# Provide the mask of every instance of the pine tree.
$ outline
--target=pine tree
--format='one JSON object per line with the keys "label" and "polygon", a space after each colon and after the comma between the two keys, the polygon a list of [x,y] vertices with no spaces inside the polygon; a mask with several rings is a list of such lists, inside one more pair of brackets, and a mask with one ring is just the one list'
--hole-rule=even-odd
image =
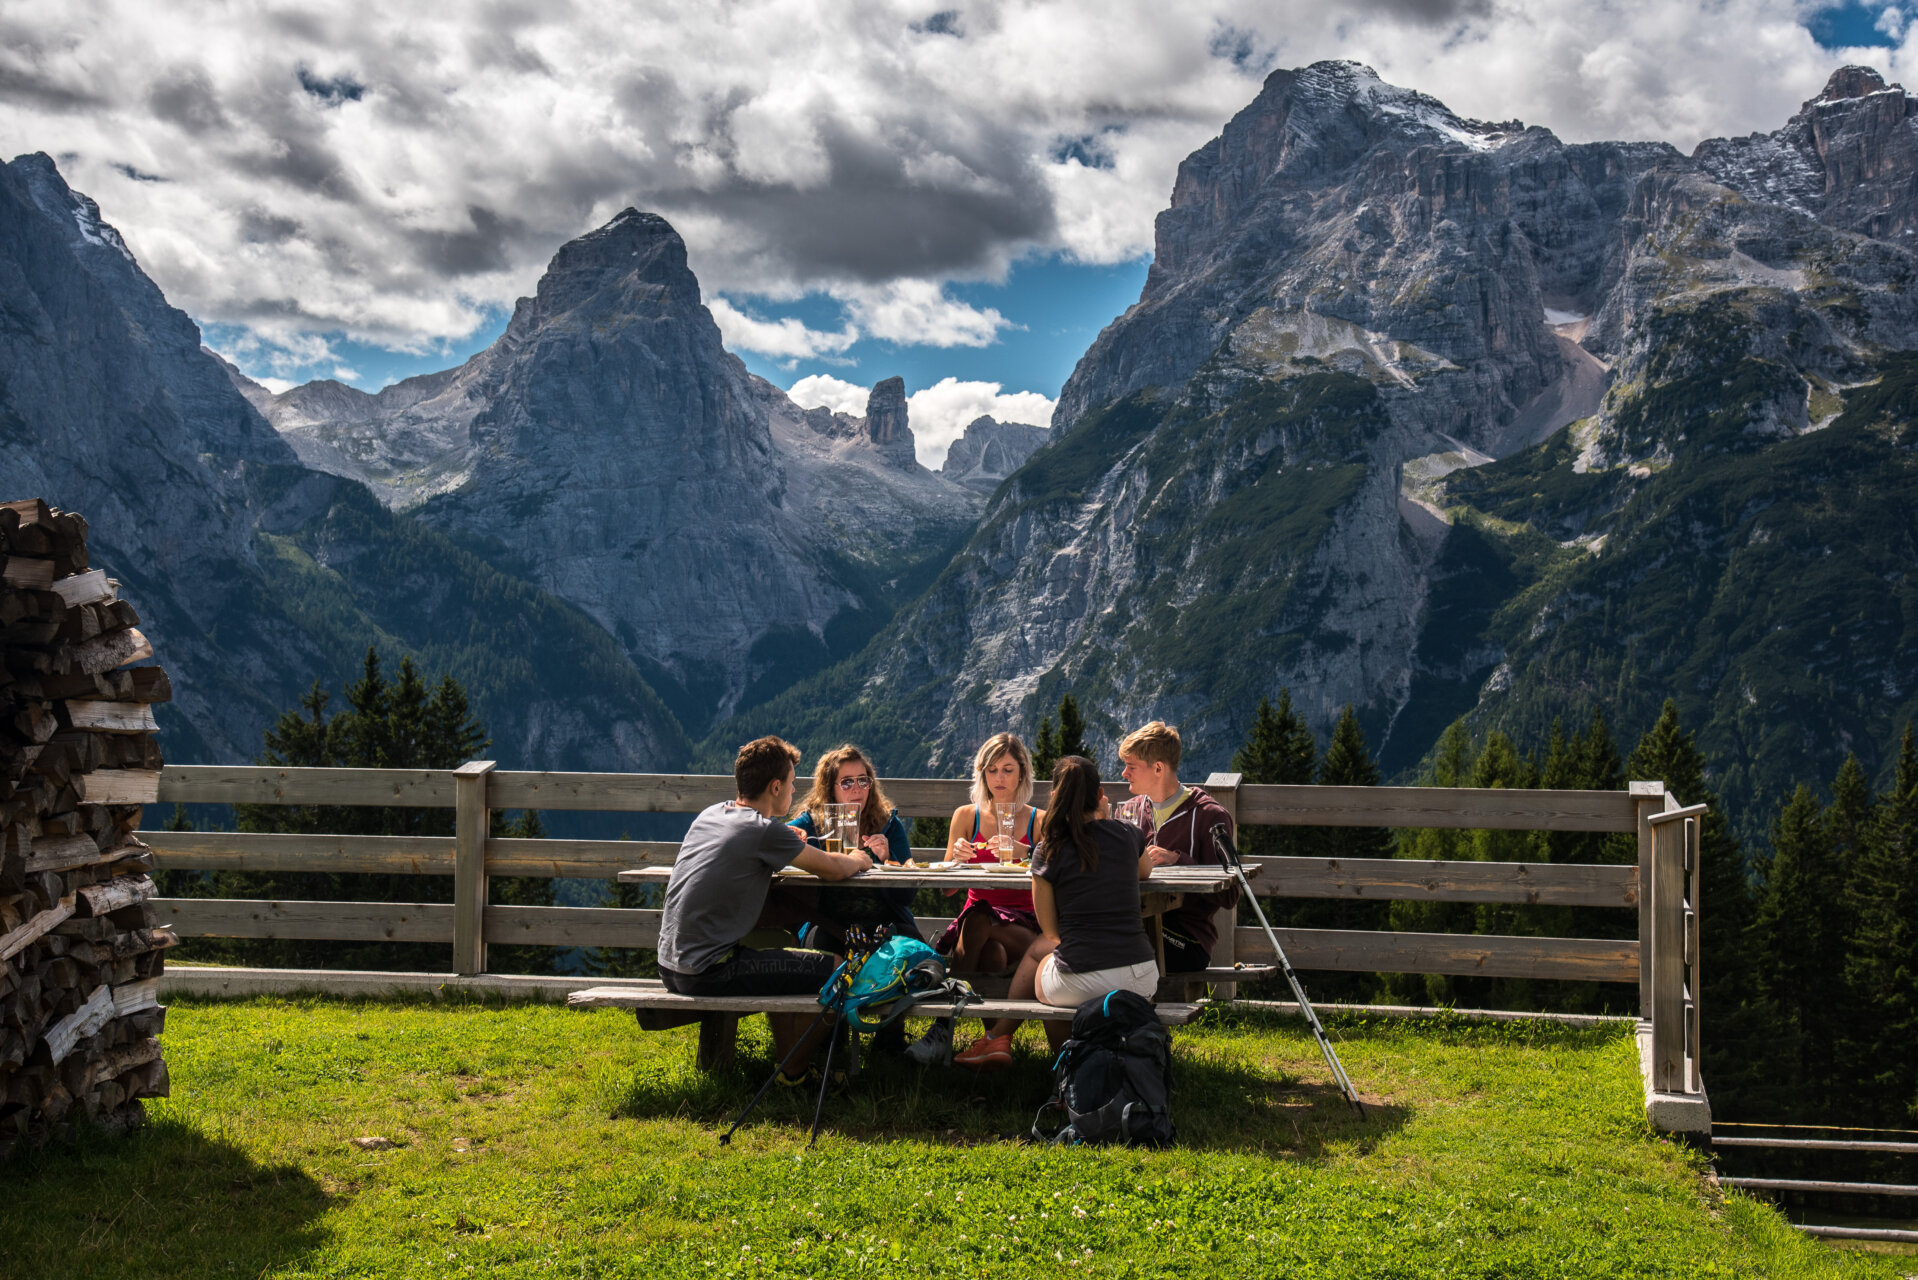
{"label": "pine tree", "polygon": [[1867,1016],[1855,1020],[1845,1055],[1862,1086],[1861,1095],[1873,1118],[1885,1124],[1903,1126],[1918,1118],[1918,994],[1918,753],[1910,723],[1906,725],[1891,789],[1876,806],[1871,832],[1853,879],[1852,903],[1857,917],[1845,976],[1857,1008]]}
{"label": "pine tree", "polygon": [[[555,881],[549,877],[493,877],[488,880],[488,902],[493,905],[550,907],[556,905]],[[553,947],[525,945],[488,945],[487,965],[488,971],[510,973],[556,973],[558,953]],[[507,838],[545,839],[546,833],[538,811],[527,809],[509,824],[502,812],[494,811],[491,835]]]}
{"label": "pine tree", "polygon": [[[1352,706],[1347,705],[1335,725],[1317,772],[1320,786],[1377,786],[1381,777]],[[1339,898],[1335,899],[1298,899],[1285,903],[1293,927],[1370,930],[1383,928],[1389,917],[1389,903]],[[1329,827],[1300,829],[1308,856],[1342,859],[1390,858],[1394,850],[1390,832],[1382,828]],[[1309,990],[1321,999],[1363,1000],[1371,996],[1378,985],[1373,974],[1347,973],[1314,974]]]}
{"label": "pine tree", "polygon": [[[1419,780],[1420,785],[1439,787],[1471,786],[1478,755],[1470,733],[1461,718],[1447,726],[1433,752],[1430,768]],[[1389,903],[1388,924],[1392,930],[1406,932],[1473,932],[1476,920],[1472,904],[1400,900]],[[1416,860],[1455,861],[1471,859],[1470,832],[1455,828],[1401,829],[1395,856]],[[1389,1003],[1442,1004],[1459,1003],[1458,979],[1444,975],[1393,974],[1382,974],[1381,998]]]}
{"label": "pine tree", "polygon": [[1847,914],[1842,896],[1843,883],[1834,864],[1832,834],[1824,812],[1808,786],[1800,785],[1773,823],[1771,856],[1763,863],[1753,925],[1753,967],[1759,991],[1781,1017],[1773,1038],[1773,1051],[1798,1087],[1788,1090],[1790,1114],[1775,1116],[1781,1120],[1821,1119],[1816,1100],[1830,1096],[1836,1062],[1834,1053],[1845,1003],[1844,978]]}
{"label": "pine tree", "polygon": [[1045,780],[1050,778],[1053,768],[1060,756],[1058,741],[1050,716],[1044,716],[1041,720],[1032,753],[1035,778]]}
{"label": "pine tree", "polygon": [[1058,708],[1059,728],[1057,749],[1059,757],[1077,755],[1088,759],[1092,758],[1085,735],[1086,725],[1077,703],[1071,694],[1063,694]]}
{"label": "pine tree", "polygon": [[[1281,688],[1276,709],[1265,698],[1260,700],[1251,730],[1232,760],[1233,769],[1242,774],[1245,784],[1311,785],[1316,770],[1317,750],[1316,739],[1294,709],[1288,689]],[[1297,827],[1251,826],[1241,830],[1238,841],[1242,853],[1254,857],[1303,856],[1307,835]]]}

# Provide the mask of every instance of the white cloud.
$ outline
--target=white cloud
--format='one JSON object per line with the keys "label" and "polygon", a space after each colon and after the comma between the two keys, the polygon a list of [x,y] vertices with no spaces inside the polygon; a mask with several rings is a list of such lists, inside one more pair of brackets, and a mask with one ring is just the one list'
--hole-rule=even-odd
{"label": "white cloud", "polygon": [[1048,426],[1056,401],[1033,391],[1005,393],[998,382],[965,381],[948,376],[908,397],[908,420],[915,437],[916,454],[922,465],[935,469],[942,465],[950,445],[962,435],[966,426],[980,416],[990,416],[1000,421]]}
{"label": "white cloud", "polygon": [[841,286],[832,290],[844,303],[867,337],[909,345],[984,347],[991,344],[1009,323],[995,308],[982,310],[947,296],[943,285],[934,280],[902,279],[878,286]]}
{"label": "white cloud", "polygon": [[[1180,162],[1253,98],[1267,69],[1339,56],[1369,62],[1389,81],[1430,92],[1464,115],[1542,123],[1568,140],[1663,138],[1688,151],[1703,137],[1775,129],[1845,61],[1869,61],[1894,78],[1918,71],[1918,47],[1901,5],[1883,11],[1905,43],[1892,50],[1820,50],[1802,24],[1807,0],[1361,0],[1334,6],[1311,0],[1014,0],[965,8],[957,36],[926,27],[937,0],[785,0],[753,6],[586,0],[559,5],[386,6],[366,0],[293,0],[275,5],[96,3],[0,9],[0,137],[59,157],[68,180],[95,197],[169,297],[205,323],[243,325],[263,334],[322,333],[417,353],[463,338],[530,289],[556,247],[633,203],[673,220],[710,297],[831,292],[864,335],[976,347],[1004,331],[1004,318],[946,297],[942,281],[996,279],[1022,254],[1060,250],[1094,263],[1129,259],[1148,247]],[[755,320],[752,336],[789,354],[844,336]]]}
{"label": "white cloud", "polygon": [[797,319],[788,317],[773,321],[763,320],[740,311],[723,298],[716,296],[707,304],[728,348],[753,352],[772,359],[785,361],[788,369],[799,359],[831,358],[848,349],[861,335],[849,324],[837,333],[813,330]]}
{"label": "white cloud", "polygon": [[836,412],[860,416],[864,415],[871,388],[847,382],[829,375],[810,375],[795,382],[787,391],[788,396],[801,408],[827,407]]}

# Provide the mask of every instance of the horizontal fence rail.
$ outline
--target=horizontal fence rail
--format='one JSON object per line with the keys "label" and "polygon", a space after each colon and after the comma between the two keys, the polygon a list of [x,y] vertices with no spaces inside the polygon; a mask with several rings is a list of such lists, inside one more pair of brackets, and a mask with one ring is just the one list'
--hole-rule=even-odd
{"label": "horizontal fence rail", "polygon": [[[1599,907],[1637,911],[1638,939],[1583,939],[1302,929],[1277,930],[1289,959],[1299,969],[1639,983],[1641,1015],[1649,1016],[1658,1089],[1698,1095],[1698,822],[1703,806],[1682,807],[1658,782],[1635,782],[1620,792],[1412,787],[1333,787],[1244,784],[1236,774],[1215,774],[1204,784],[1241,826],[1429,828],[1635,834],[1636,865],[1256,857],[1260,897]],[[153,904],[182,936],[450,943],[457,973],[483,973],[487,944],[654,948],[661,912],[651,909],[487,905],[486,880],[494,876],[609,880],[630,867],[671,865],[677,842],[488,837],[492,810],[575,810],[690,814],[735,795],[730,776],[504,771],[476,761],[457,770],[315,769],[262,766],[167,766],[158,780],[161,803],[455,809],[455,837],[415,837],[142,831],[161,870],[394,874],[453,878],[453,903],[344,902],[160,899]],[[942,817],[972,799],[967,779],[889,779],[887,797],[905,813]],[[1271,961],[1271,947],[1260,929],[1225,926],[1214,963]],[[1050,788],[1039,783],[1032,800],[1043,808]],[[947,921],[927,917],[921,927],[936,932]],[[1105,788],[1116,799],[1126,795],[1123,783]],[[916,849],[923,862],[944,850]]]}

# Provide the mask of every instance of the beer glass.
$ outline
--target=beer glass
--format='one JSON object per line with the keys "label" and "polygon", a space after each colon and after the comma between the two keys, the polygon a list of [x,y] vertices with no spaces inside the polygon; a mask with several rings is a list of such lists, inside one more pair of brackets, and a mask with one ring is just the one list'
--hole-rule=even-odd
{"label": "beer glass", "polygon": [[859,805],[835,804],[824,805],[825,813],[821,835],[827,851],[833,853],[850,853],[859,851],[858,832]]}
{"label": "beer glass", "polygon": [[1016,821],[1021,805],[1015,803],[995,802],[993,806],[994,830],[992,839],[996,859],[1002,863],[1011,863],[1019,860],[1016,838]]}

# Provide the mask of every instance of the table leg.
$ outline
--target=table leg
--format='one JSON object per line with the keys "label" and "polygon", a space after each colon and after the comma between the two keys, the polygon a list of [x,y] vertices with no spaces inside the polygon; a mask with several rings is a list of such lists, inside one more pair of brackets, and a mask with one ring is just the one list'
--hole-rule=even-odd
{"label": "table leg", "polygon": [[696,1063],[701,1070],[711,1073],[722,1073],[730,1070],[734,1062],[738,1022],[741,1015],[733,1012],[707,1012],[701,1018]]}

